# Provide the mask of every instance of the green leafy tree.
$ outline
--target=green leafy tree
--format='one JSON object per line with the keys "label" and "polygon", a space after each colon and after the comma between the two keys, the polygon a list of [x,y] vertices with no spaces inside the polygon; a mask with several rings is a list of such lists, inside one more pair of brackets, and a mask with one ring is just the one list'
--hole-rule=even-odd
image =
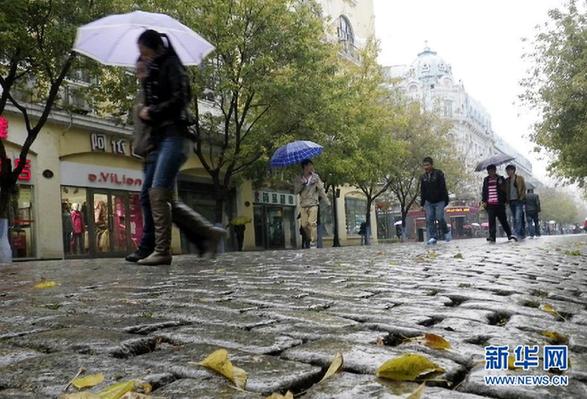
{"label": "green leafy tree", "polygon": [[[195,81],[194,115],[196,136],[195,153],[212,179],[216,204],[216,221],[221,221],[226,200],[236,179],[255,169],[260,162],[265,164],[273,150],[296,137],[304,130],[303,120],[318,109],[322,91],[321,81],[328,78],[328,65],[332,47],[323,41],[323,25],[314,2],[282,0],[245,0],[239,1],[219,0],[199,0],[182,3],[182,19],[187,25],[192,26],[216,46],[216,50],[201,67],[193,70]],[[214,106],[207,111],[201,107],[206,101]]]}
{"label": "green leafy tree", "polygon": [[346,70],[341,75],[346,83],[346,93],[342,98],[345,109],[340,111],[341,121],[345,126],[346,137],[333,147],[328,175],[336,183],[344,182],[359,189],[366,197],[366,227],[370,232],[371,224],[371,209],[376,199],[386,192],[390,183],[386,178],[394,167],[396,158],[402,149],[392,134],[392,127],[397,116],[390,104],[388,93],[384,85],[385,81],[382,69],[377,63],[377,44],[371,41],[362,52],[360,63],[346,63]]}
{"label": "green leafy tree", "polygon": [[587,74],[587,2],[570,0],[566,9],[554,9],[548,12],[549,21],[539,28],[534,41],[534,49],[525,56],[533,63],[528,75],[521,83],[524,92],[521,96],[525,103],[541,113],[541,120],[535,124],[532,139],[539,146],[537,150],[545,150],[552,155],[548,171],[584,186],[587,173]]}
{"label": "green leafy tree", "polygon": [[553,220],[559,223],[566,224],[573,224],[581,222],[580,208],[575,198],[569,193],[560,189],[552,188],[546,188],[539,193],[540,197],[542,211],[540,216],[543,221],[548,221]]}
{"label": "green leafy tree", "polygon": [[452,126],[435,115],[422,110],[420,104],[415,102],[408,102],[399,95],[394,93],[397,99],[396,106],[401,109],[401,115],[394,131],[394,137],[399,140],[405,145],[406,151],[399,153],[395,160],[396,165],[390,172],[388,176],[388,188],[395,198],[400,209],[402,222],[404,229],[408,213],[420,196],[420,177],[422,173],[422,162],[425,157],[432,157],[434,161],[434,166],[444,172],[449,192],[456,193],[461,197],[470,190],[472,178],[470,173],[468,173],[450,141],[449,132]]}
{"label": "green leafy tree", "polygon": [[18,165],[14,168],[7,156],[4,143],[0,140],[0,218],[6,218],[11,195],[15,190],[17,180],[25,165],[29,150],[47,122],[54,106],[60,97],[60,91],[69,72],[76,64],[76,56],[71,51],[75,35],[76,28],[111,11],[111,3],[107,1],[77,1],[74,7],[69,0],[22,0],[18,1],[0,0],[0,85],[2,89],[0,96],[0,115],[4,115],[8,106],[20,114],[24,120],[27,135],[20,152]]}

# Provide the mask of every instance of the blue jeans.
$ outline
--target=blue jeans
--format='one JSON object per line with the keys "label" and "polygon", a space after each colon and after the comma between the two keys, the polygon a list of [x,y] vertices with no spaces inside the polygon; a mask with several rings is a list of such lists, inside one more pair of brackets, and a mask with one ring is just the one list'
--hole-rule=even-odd
{"label": "blue jeans", "polygon": [[182,165],[187,159],[185,148],[185,138],[181,137],[168,137],[163,140],[157,149],[148,154],[144,164],[144,180],[140,195],[144,221],[143,230],[143,234],[139,248],[139,250],[147,252],[152,252],[155,246],[155,235],[154,224],[150,202],[149,191],[152,187],[157,188],[161,188],[174,189],[176,182],[176,178]]}
{"label": "blue jeans", "polygon": [[513,230],[515,235],[519,238],[525,238],[524,213],[524,209],[523,202],[518,200],[511,200],[510,203],[510,209],[512,214],[513,222]]}
{"label": "blue jeans", "polygon": [[426,215],[426,220],[428,236],[428,239],[435,238],[433,239],[438,239],[436,224],[437,219],[445,235],[448,233],[448,227],[445,220],[444,210],[445,206],[445,202],[443,201],[432,203],[426,200],[424,207]]}

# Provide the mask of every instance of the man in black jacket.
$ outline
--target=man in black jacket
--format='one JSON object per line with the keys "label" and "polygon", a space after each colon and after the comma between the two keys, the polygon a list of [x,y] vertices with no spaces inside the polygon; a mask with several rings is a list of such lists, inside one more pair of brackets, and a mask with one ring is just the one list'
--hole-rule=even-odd
{"label": "man in black jacket", "polygon": [[534,193],[534,189],[528,189],[527,192],[525,205],[526,209],[526,214],[527,222],[530,234],[530,238],[539,237],[541,236],[540,228],[539,213],[541,212],[541,208],[540,199],[538,195]]}
{"label": "man in black jacket", "polygon": [[445,220],[444,210],[449,202],[449,198],[444,175],[442,171],[433,167],[433,159],[427,156],[423,161],[423,167],[425,172],[421,177],[420,183],[421,191],[421,198],[420,205],[425,208],[428,237],[428,245],[435,245],[438,239],[436,224],[437,219],[443,231],[446,241],[450,241],[451,235]]}
{"label": "man in black jacket", "polygon": [[485,207],[488,214],[489,230],[489,236],[486,240],[492,243],[496,242],[496,218],[498,219],[507,235],[509,240],[513,240],[517,241],[516,237],[512,235],[511,229],[507,220],[505,205],[507,201],[507,195],[506,191],[507,183],[504,177],[497,174],[497,169],[495,165],[489,165],[487,168],[488,176],[483,180],[482,197],[482,207]]}

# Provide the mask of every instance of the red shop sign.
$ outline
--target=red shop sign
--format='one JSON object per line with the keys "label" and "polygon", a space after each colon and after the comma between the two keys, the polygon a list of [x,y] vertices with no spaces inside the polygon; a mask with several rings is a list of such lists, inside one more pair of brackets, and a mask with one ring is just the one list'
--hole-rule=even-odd
{"label": "red shop sign", "polygon": [[[31,180],[32,175],[31,164],[31,160],[27,159],[25,165],[22,170],[19,176],[18,177],[18,181],[30,182]],[[20,158],[18,158],[14,160],[14,164],[13,169],[17,168],[20,162]],[[0,164],[0,171],[1,169],[1,162]]]}

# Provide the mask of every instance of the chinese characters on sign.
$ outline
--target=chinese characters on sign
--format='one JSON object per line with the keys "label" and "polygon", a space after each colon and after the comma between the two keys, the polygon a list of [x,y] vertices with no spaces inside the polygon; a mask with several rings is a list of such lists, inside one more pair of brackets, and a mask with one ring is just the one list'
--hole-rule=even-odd
{"label": "chinese characters on sign", "polygon": [[296,204],[295,196],[293,194],[289,194],[272,192],[259,191],[255,191],[254,196],[255,194],[254,202],[260,204],[274,205],[291,206],[295,206]]}
{"label": "chinese characters on sign", "polygon": [[[91,137],[91,150],[94,152],[106,152],[108,148],[109,148],[112,153],[120,155],[132,155],[132,149],[130,144],[127,139],[112,138],[114,137],[109,138],[108,136],[104,134],[92,133],[90,137]],[[108,146],[108,141],[110,141],[110,145]]]}
{"label": "chinese characters on sign", "polygon": [[[542,352],[543,356],[543,370],[547,371],[554,369],[563,371],[568,369],[568,346],[564,345],[545,345]],[[536,345],[518,345],[513,352],[514,356],[513,367],[520,368],[527,370],[531,368],[538,368],[540,365],[540,348]],[[485,349],[485,370],[508,370],[509,346],[487,346]]]}

